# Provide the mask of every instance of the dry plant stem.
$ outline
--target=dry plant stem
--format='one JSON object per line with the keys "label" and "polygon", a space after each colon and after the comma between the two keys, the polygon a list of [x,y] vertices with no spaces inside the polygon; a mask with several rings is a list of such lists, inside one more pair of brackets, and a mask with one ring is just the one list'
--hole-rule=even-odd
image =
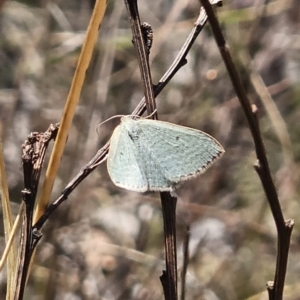
{"label": "dry plant stem", "polygon": [[289,221],[286,225],[282,212],[275,187],[271,175],[268,162],[257,119],[256,118],[245,92],[229,51],[228,47],[220,28],[218,21],[208,0],[201,0],[202,4],[206,11],[215,38],[221,54],[234,87],[247,119],[252,136],[254,141],[256,154],[258,161],[256,168],[261,181],[271,209],[276,226],[278,235],[278,248],[276,270],[273,289],[269,293],[271,300],[282,300],[284,282],[286,270],[290,237],[293,226],[293,221]]}
{"label": "dry plant stem", "polygon": [[[166,270],[161,277],[161,282],[163,286],[165,299],[170,300],[177,300],[177,257],[176,248],[177,250],[176,241],[176,208],[177,198],[171,196],[169,192],[160,192],[164,224],[165,246]],[[135,0],[129,1],[125,0],[129,12],[133,34],[134,43],[138,51],[138,57],[141,74],[145,92],[146,107],[149,115],[153,114],[156,108],[149,65],[148,54],[149,49],[146,50],[144,43],[144,39],[141,32],[137,3]],[[157,119],[157,114],[152,118]]]}
{"label": "dry plant stem", "polygon": [[176,237],[176,208],[177,198],[171,196],[170,192],[161,192],[160,195],[161,199],[164,227],[165,253],[166,267],[166,271],[161,276],[161,282],[163,286],[164,294],[166,300],[174,300],[178,299],[177,287],[178,283],[177,276],[177,255],[176,248],[177,250]]}
{"label": "dry plant stem", "polygon": [[31,259],[35,246],[41,237],[41,235],[33,229],[32,225],[33,219],[33,215],[39,180],[43,163],[45,158],[46,150],[50,141],[56,137],[58,129],[58,126],[50,125],[50,128],[44,133],[33,133],[30,135],[22,146],[23,150],[23,154],[22,159],[23,163],[24,185],[22,192],[23,201],[25,205],[25,210],[23,216],[22,230],[19,254],[18,270],[16,282],[16,287],[14,297],[15,300],[22,299],[26,283]]}
{"label": "dry plant stem", "polygon": [[[23,202],[25,203],[25,211],[23,215],[23,219],[21,231],[21,238],[19,255],[18,270],[16,284],[16,288],[14,298],[14,300],[19,300],[23,299],[23,296],[26,284],[28,270],[32,253],[31,249],[32,235],[32,229],[31,225],[33,216],[34,200],[30,191],[25,188],[22,191]],[[30,168],[25,167],[27,173]]]}
{"label": "dry plant stem", "polygon": [[[164,224],[165,246],[166,268],[166,272],[161,276],[166,277],[160,282],[162,282],[166,300],[177,300],[177,269],[176,236],[176,205],[177,199],[172,197],[169,192],[164,192],[160,193],[162,205]],[[152,116],[153,119],[157,119],[156,106],[154,95],[151,75],[148,57],[149,49],[146,50],[144,42],[144,38],[141,30],[141,26],[137,4],[137,0],[125,0],[125,4],[127,8],[129,15],[133,37],[134,44],[137,50],[138,59],[144,90],[146,105],[148,114]]]}
{"label": "dry plant stem", "polygon": [[[207,21],[207,16],[205,10],[201,6],[199,15],[192,30],[174,61],[167,71],[159,81],[157,85],[154,88],[154,96],[156,97],[179,70],[182,67],[187,63],[186,57],[195,41],[198,36],[202,30]],[[142,115],[144,112],[146,107],[145,104],[145,99],[144,97],[133,112],[132,115]],[[216,2],[216,4],[223,2],[221,0]]]}
{"label": "dry plant stem", "polygon": [[[79,172],[67,185],[60,195],[53,203],[49,205],[44,213],[35,224],[34,227],[36,230],[40,230],[51,214],[67,199],[70,194],[99,164],[105,160],[109,149],[109,143],[108,141],[96,154]],[[187,61],[186,57],[190,50],[193,44],[205,25],[207,20],[207,16],[205,10],[201,8],[198,18],[195,24],[188,37],[177,56],[172,64],[166,72],[159,81],[159,82],[154,88],[154,92],[155,98],[162,91],[167,84],[179,70],[179,69],[185,65]],[[137,115],[141,116],[145,112],[146,106],[144,97],[132,113],[132,115]]]}
{"label": "dry plant stem", "polygon": [[[272,285],[267,285],[268,290],[269,294],[269,299],[274,300],[281,300],[283,296],[284,285],[286,273],[287,265],[291,235],[294,224],[294,220],[289,220],[284,223],[284,226],[277,228],[278,237],[277,244],[277,257],[275,275],[274,281]],[[254,166],[254,167],[262,182],[263,182],[265,174],[262,169],[258,160]],[[264,186],[265,194],[268,192]]]}
{"label": "dry plant stem", "polygon": [[68,184],[57,199],[47,207],[47,209],[44,213],[34,225],[34,229],[39,231],[52,213],[64,202],[75,188],[102,162],[105,161],[108,151],[109,147],[109,143],[106,143],[88,163],[85,167],[83,167],[80,171]]}
{"label": "dry plant stem", "polygon": [[[141,29],[141,24],[138,11],[137,0],[125,0],[125,4],[128,11],[131,27],[133,35],[133,41],[135,46],[137,50],[138,61],[142,80],[144,89],[144,93],[146,101],[146,105],[148,114],[151,115],[156,109],[156,105],[154,96],[153,89],[151,74],[149,65],[148,54],[147,54],[143,36]],[[153,117],[157,119],[156,112]]]}
{"label": "dry plant stem", "polygon": [[272,294],[274,293],[272,293],[274,286],[274,282],[272,281],[268,281],[267,284],[266,283],[268,293],[269,299],[272,299]]}
{"label": "dry plant stem", "polygon": [[164,224],[165,244],[166,266],[166,272],[163,272],[160,278],[163,286],[164,294],[166,300],[173,300],[177,299],[177,265],[176,242],[176,208],[177,198],[171,196],[169,192],[160,192],[161,198],[163,216]]}

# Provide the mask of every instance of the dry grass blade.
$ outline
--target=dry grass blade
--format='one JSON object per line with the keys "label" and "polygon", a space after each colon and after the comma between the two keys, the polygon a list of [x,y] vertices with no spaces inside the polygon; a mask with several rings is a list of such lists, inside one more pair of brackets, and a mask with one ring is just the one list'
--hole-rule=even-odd
{"label": "dry grass blade", "polygon": [[[6,246],[1,258],[0,263],[0,273],[3,268],[6,262],[7,257],[8,255],[13,241],[18,228],[18,226],[20,222],[24,204],[21,204],[20,211],[16,218],[11,231],[9,237],[7,241]],[[12,250],[16,252],[16,251],[15,247],[13,249],[15,250]]]}
{"label": "dry grass blade", "polygon": [[68,96],[60,127],[50,159],[43,186],[40,198],[37,203],[37,207],[33,221],[34,224],[43,213],[47,207],[54,182],[65,146],[68,134],[79,98],[85,77],[86,71],[88,67],[98,35],[98,30],[103,18],[106,7],[106,0],[97,0],[92,15],[83,47],[81,52]]}
{"label": "dry grass blade", "polygon": [[246,52],[241,52],[240,58],[243,63],[247,67],[250,72],[250,76],[251,82],[256,92],[259,96],[268,114],[274,128],[276,134],[282,146],[283,155],[285,160],[289,164],[293,163],[293,147],[291,142],[286,124],[282,116],[271,95],[263,81],[259,73],[253,68],[251,64],[251,60],[249,56]]}
{"label": "dry grass blade", "polygon": [[[9,244],[10,236],[12,231],[13,223],[12,215],[11,210],[9,198],[8,188],[6,178],[5,166],[4,162],[2,142],[2,129],[0,123],[0,194],[2,206],[3,214],[3,218],[5,234],[5,238],[6,244]],[[8,249],[7,272],[7,290],[6,299],[12,299],[14,285],[16,261],[16,249],[12,243],[12,238],[10,244],[11,246],[7,248],[10,249],[10,253]]]}

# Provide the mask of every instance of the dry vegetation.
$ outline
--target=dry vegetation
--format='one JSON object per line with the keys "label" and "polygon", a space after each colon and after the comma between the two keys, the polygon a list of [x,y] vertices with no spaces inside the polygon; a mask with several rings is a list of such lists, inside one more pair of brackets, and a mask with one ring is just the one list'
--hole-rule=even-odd
{"label": "dry vegetation", "polygon": [[[277,239],[274,222],[261,184],[253,166],[256,158],[252,139],[245,117],[235,94],[211,32],[207,24],[188,55],[188,61],[158,97],[158,116],[162,120],[203,130],[218,139],[227,151],[223,158],[202,176],[183,185],[178,192],[177,222],[178,226],[178,267],[182,269],[182,245],[186,235],[186,227],[190,225],[190,260],[186,282],[186,300],[195,299],[215,300],[266,299],[265,283],[274,278]],[[120,189],[113,185],[107,173],[106,165],[102,164],[72,193],[68,200],[50,218],[45,227],[26,290],[26,299],[101,299],[105,300],[122,299],[164,299],[159,277],[164,268],[163,229],[159,196],[153,193],[144,195]],[[299,52],[300,7],[298,1],[263,1],[229,0],[217,12],[232,53],[252,102],[257,105],[261,129],[273,177],[279,196],[285,218],[295,220],[295,227],[292,235],[286,283],[285,300],[300,300],[299,194],[300,127]],[[13,210],[16,215],[20,203],[23,184],[21,163],[21,146],[29,133],[35,131],[45,131],[51,123],[59,122],[92,11],[93,1],[5,1],[1,7],[0,3],[0,111],[6,168]],[[119,120],[114,119],[97,129],[98,124],[115,114],[129,114],[143,97],[143,91],[127,15],[122,1],[109,1],[96,46],[56,181],[52,195],[55,200],[65,186],[107,141]],[[140,1],[139,6],[142,21],[150,22],[154,31],[154,40],[150,56],[153,83],[157,82],[175,58],[197,18],[200,5],[198,1]],[[5,271],[1,275],[1,300],[5,297]],[[265,85],[271,96],[265,94]],[[5,244],[3,236],[0,248]]]}

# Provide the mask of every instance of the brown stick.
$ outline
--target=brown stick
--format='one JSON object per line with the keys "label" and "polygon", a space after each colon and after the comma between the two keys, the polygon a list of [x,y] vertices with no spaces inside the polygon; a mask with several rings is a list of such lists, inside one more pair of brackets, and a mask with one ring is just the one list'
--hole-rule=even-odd
{"label": "brown stick", "polygon": [[275,276],[273,285],[268,285],[269,296],[270,300],[281,300],[283,296],[283,290],[286,271],[291,232],[293,227],[294,222],[292,220],[285,222],[274,183],[272,179],[264,145],[262,139],[258,121],[256,117],[256,106],[251,106],[250,102],[245,92],[238,73],[234,64],[227,44],[220,28],[220,26],[212,8],[208,0],[201,0],[201,2],[206,11],[214,36],[220,52],[239,100],[246,116],[248,123],[254,142],[257,159],[257,163],[255,165],[255,169],[258,174],[262,184],[271,209],[276,226],[278,235],[278,243],[277,248],[278,250]]}

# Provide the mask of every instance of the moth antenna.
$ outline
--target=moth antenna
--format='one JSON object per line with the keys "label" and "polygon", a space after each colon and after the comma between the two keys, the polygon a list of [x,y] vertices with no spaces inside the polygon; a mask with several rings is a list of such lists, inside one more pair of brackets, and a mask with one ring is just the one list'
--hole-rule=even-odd
{"label": "moth antenna", "polygon": [[[109,121],[115,118],[121,118],[127,115],[116,115],[114,116],[113,116],[105,120],[99,124],[98,123],[97,128],[96,130],[99,136],[99,132],[98,130],[100,126]],[[157,109],[155,109],[150,115],[145,117],[147,119],[151,118],[157,111]],[[134,119],[137,119],[142,117],[138,115],[132,115],[134,114],[130,115],[128,115]]]}
{"label": "moth antenna", "polygon": [[99,124],[97,125],[97,129],[96,130],[98,135],[99,135],[99,131],[98,131],[100,126],[109,121],[115,118],[121,118],[125,116],[123,115],[116,115],[114,116],[113,116],[105,120]]}

